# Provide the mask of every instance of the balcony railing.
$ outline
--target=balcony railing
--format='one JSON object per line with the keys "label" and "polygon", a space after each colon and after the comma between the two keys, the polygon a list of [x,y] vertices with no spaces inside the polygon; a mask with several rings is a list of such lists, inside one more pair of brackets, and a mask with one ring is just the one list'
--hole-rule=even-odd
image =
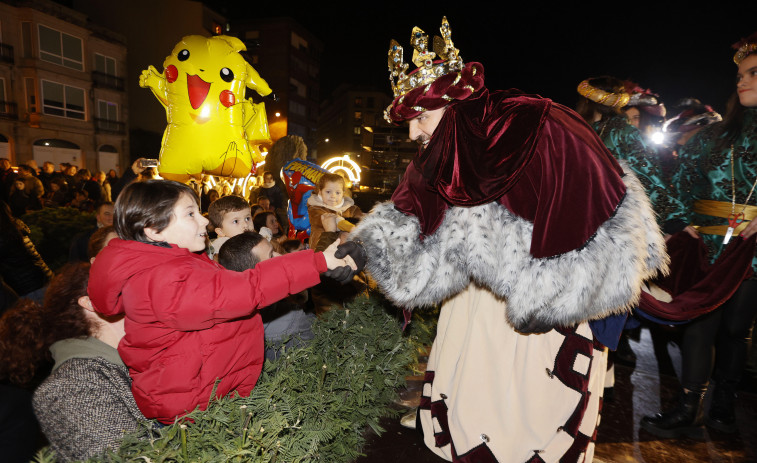
{"label": "balcony railing", "polygon": [[17,119],[18,117],[17,104],[13,102],[4,101],[0,100],[0,118],[5,119]]}
{"label": "balcony railing", "polygon": [[99,118],[94,118],[95,127],[97,132],[101,132],[117,134],[121,135],[125,134],[125,123],[117,121]]}
{"label": "balcony railing", "polygon": [[124,79],[111,75],[97,71],[92,71],[92,80],[96,87],[113,89],[123,91],[125,87],[124,84]]}
{"label": "balcony railing", "polygon": [[6,62],[4,63],[14,64],[14,50],[13,46],[2,43],[0,43],[0,62]]}

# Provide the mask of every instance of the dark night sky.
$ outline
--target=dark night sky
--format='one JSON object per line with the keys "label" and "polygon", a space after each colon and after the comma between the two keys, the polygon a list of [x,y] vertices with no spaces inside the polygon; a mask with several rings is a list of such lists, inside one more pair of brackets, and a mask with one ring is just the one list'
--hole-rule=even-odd
{"label": "dark night sky", "polygon": [[[418,25],[430,36],[437,35],[442,16],[447,15],[452,31],[452,38],[464,61],[478,61],[484,64],[488,89],[515,88],[545,96],[572,107],[578,98],[574,88],[584,78],[606,74],[634,81],[660,95],[669,107],[681,97],[694,96],[722,111],[733,89],[736,68],[732,61],[731,44],[757,30],[757,2],[750,0],[737,2],[709,1],[702,7],[694,7],[692,2],[668,1],[603,4],[600,8],[586,2],[576,7],[563,2],[554,7],[544,2],[519,2],[530,6],[515,6],[506,2],[382,2],[370,3],[353,2],[346,9],[329,2],[270,2],[266,5],[237,0],[207,1],[209,6],[227,16],[233,28],[235,18],[291,16],[323,41],[321,85],[323,97],[341,83],[369,84],[388,91],[387,52],[390,38],[396,38],[405,49],[406,62],[412,54],[409,39],[412,27]],[[483,5],[500,5],[501,13]]]}

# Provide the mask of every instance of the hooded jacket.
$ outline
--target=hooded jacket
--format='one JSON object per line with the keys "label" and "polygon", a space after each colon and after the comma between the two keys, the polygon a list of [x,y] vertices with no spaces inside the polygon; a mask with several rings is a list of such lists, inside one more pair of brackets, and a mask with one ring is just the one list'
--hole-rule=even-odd
{"label": "hooded jacket", "polygon": [[[322,223],[321,216],[326,213],[334,213],[343,218],[353,218],[361,216],[362,212],[358,206],[356,206],[353,199],[345,196],[341,205],[336,207],[326,205],[320,196],[314,193],[308,199],[307,205],[311,229],[309,239],[309,243],[311,248],[315,249],[322,234],[325,230]],[[339,222],[344,222],[348,225],[340,225],[344,231],[350,231],[352,227],[349,222],[343,219]]]}
{"label": "hooded jacket", "polygon": [[253,388],[260,374],[263,361],[263,327],[257,310],[320,282],[319,274],[327,270],[325,258],[321,253],[302,251],[259,263],[255,268],[240,273],[224,269],[202,253],[196,254],[174,245],[164,247],[114,238],[98,256],[91,269],[88,292],[95,309],[106,316],[125,314],[125,336],[119,344],[118,351],[132,377],[132,392],[139,407],[146,417],[168,423],[198,407],[205,409],[217,378],[216,398],[235,392],[245,397]]}

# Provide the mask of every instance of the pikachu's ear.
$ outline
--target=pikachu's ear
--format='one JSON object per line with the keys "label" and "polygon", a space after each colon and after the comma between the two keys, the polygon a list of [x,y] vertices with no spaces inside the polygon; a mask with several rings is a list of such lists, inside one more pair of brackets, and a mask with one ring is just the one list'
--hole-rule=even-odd
{"label": "pikachu's ear", "polygon": [[231,36],[220,35],[218,36],[214,36],[213,39],[221,40],[225,42],[232,48],[234,52],[245,51],[246,47],[242,41],[239,38]]}

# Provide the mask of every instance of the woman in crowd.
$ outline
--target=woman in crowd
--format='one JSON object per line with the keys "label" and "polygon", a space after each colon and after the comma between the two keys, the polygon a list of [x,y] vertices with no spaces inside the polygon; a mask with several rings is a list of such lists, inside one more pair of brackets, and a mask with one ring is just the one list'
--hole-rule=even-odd
{"label": "woman in crowd", "polygon": [[[264,211],[262,212],[257,212],[253,218],[253,224],[255,231],[264,235],[270,240],[280,243],[286,239],[286,235],[284,234],[276,216],[272,211]],[[270,230],[271,236],[267,236],[268,232],[264,229]]]}
{"label": "woman in crowd", "polygon": [[107,319],[100,316],[94,311],[87,295],[89,263],[67,264],[52,281],[46,295],[44,304],[40,306],[28,299],[21,301],[0,318],[0,357],[10,360],[0,365],[0,375],[19,385],[27,384],[37,377],[51,356],[54,363],[52,372],[35,391],[33,401],[34,410],[42,430],[59,460],[64,462],[85,459],[96,455],[108,448],[115,448],[125,433],[135,431],[145,419],[134,401],[128,371],[118,355],[116,347],[124,333],[123,317]]}
{"label": "woman in crowd", "polygon": [[[671,221],[694,236],[701,236],[713,261],[721,254],[729,240],[747,238],[757,230],[757,221],[747,222],[757,217],[757,207],[748,205],[754,202],[754,190],[757,183],[757,33],[736,45],[734,61],[738,65],[736,91],[729,102],[723,122],[705,127],[680,150],[681,162],[673,180],[684,207],[667,216]],[[719,308],[694,320],[686,326],[681,347],[682,363],[681,384],[684,390],[678,403],[673,409],[642,419],[642,428],[662,437],[673,437],[700,432],[703,421],[703,399],[711,374],[715,382],[712,404],[706,422],[708,426],[723,432],[734,432],[736,428],[734,407],[737,389],[746,361],[749,343],[757,309],[757,281],[753,278],[741,282],[735,294]],[[757,269],[757,259],[752,259],[753,268]],[[697,230],[687,224],[700,226]],[[735,227],[742,218],[744,223]]]}

